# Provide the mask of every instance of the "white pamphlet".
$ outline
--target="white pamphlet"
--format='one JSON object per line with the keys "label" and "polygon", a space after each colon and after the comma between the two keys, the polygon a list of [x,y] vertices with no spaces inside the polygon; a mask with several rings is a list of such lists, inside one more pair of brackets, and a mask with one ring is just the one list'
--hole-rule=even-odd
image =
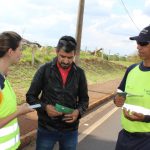
{"label": "white pamphlet", "polygon": [[128,110],[132,112],[142,113],[142,114],[146,115],[150,115],[150,109],[145,108],[141,106],[137,106],[129,104],[125,104],[122,106],[122,110],[124,107],[128,112]]}
{"label": "white pamphlet", "polygon": [[41,107],[41,104],[37,104],[33,105],[28,106],[33,109]]}

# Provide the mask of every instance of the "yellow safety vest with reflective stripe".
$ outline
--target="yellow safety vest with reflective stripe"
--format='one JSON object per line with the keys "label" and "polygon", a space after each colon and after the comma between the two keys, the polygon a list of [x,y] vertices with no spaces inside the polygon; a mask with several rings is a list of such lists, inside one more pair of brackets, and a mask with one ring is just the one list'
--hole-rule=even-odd
{"label": "yellow safety vest with reflective stripe", "polygon": [[[6,125],[2,128],[0,128],[0,150],[15,150],[19,147],[20,143],[20,139],[18,123],[18,122],[16,117],[15,119],[11,121]],[[16,109],[17,105],[16,100],[16,96],[10,84],[6,78],[4,85],[5,83],[5,86],[3,90],[2,89],[3,99],[0,105],[0,119],[4,118],[10,115],[15,112],[17,108]]]}
{"label": "yellow safety vest with reflective stripe", "polygon": [[[127,106],[130,110],[131,109],[135,107],[136,107],[137,111],[137,112],[141,110],[143,113],[148,110],[150,110],[150,71],[142,71],[139,69],[139,65],[138,65],[130,71],[127,77],[125,89],[126,92],[129,93],[135,94],[136,96],[127,96],[125,102],[126,108]],[[124,117],[123,113],[122,116],[122,125],[125,130],[129,132],[150,132],[150,123],[147,123],[139,121],[131,121]],[[137,96],[139,95],[141,95],[142,96]]]}

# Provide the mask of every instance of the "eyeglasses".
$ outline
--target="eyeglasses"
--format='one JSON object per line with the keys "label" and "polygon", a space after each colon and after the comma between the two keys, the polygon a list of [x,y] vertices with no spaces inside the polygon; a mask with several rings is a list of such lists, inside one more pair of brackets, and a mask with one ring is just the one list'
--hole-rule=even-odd
{"label": "eyeglasses", "polygon": [[150,44],[150,42],[141,42],[137,41],[137,44],[141,46],[148,46],[146,45]]}

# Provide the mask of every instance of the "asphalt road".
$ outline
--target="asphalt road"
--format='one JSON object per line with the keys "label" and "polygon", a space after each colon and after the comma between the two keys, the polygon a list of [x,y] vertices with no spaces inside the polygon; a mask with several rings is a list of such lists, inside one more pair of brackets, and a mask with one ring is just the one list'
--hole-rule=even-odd
{"label": "asphalt road", "polygon": [[108,105],[108,107],[103,110],[102,111],[100,107],[99,110],[100,112],[97,113],[93,116],[94,117],[82,125],[87,126],[87,129],[83,131],[82,132],[79,136],[79,139],[78,150],[115,150],[115,146],[118,135],[119,130],[121,129],[120,120],[120,108],[119,110],[113,106],[112,105]]}
{"label": "asphalt road", "polygon": [[[82,118],[79,129],[78,143],[78,147],[77,150],[114,150],[119,130],[121,129],[120,122],[120,109],[116,108],[113,103],[112,101],[111,101],[106,104],[97,108],[88,113],[84,118]],[[35,141],[25,148],[22,150],[35,150]],[[54,149],[54,150],[58,150],[59,149],[57,143]]]}

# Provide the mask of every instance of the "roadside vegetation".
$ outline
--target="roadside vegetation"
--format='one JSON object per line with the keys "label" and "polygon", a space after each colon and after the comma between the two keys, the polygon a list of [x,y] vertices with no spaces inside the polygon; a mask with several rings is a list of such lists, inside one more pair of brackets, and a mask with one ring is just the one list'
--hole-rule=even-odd
{"label": "roadside vegetation", "polygon": [[[39,50],[33,51],[32,47],[29,47],[25,46],[24,49],[22,58],[19,64],[15,65],[10,68],[10,72],[8,78],[10,81],[14,89],[17,96],[18,102],[18,104],[25,102],[25,95],[30,85],[32,79],[36,71],[39,67],[42,64],[48,61],[51,61],[56,55],[54,49],[51,47],[43,48]],[[88,84],[91,84],[100,83],[122,77],[127,66],[128,66],[134,62],[124,61],[115,61],[113,57],[113,60],[102,59],[100,56],[92,55],[88,52],[85,52],[81,51],[80,60],[80,67],[84,69],[87,77]]]}

